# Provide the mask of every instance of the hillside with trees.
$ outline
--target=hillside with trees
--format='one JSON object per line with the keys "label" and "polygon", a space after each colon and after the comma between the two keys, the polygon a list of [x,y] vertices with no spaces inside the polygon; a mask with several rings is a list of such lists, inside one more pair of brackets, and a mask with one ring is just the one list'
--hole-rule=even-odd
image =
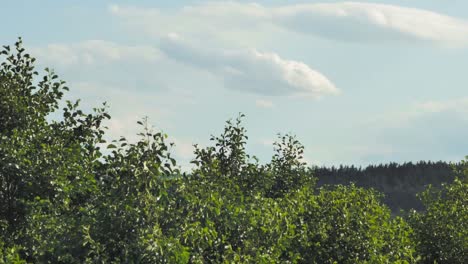
{"label": "hillside with trees", "polygon": [[317,186],[355,183],[357,186],[365,188],[373,188],[384,195],[383,202],[396,214],[403,210],[407,211],[413,209],[420,211],[424,210],[424,205],[417,195],[423,191],[430,185],[434,187],[439,187],[444,183],[452,183],[456,176],[456,171],[462,169],[463,164],[457,163],[450,164],[441,161],[437,162],[425,161],[414,163],[410,162],[402,164],[395,163],[375,165],[371,165],[364,168],[352,166],[343,166],[327,168],[325,167],[314,167],[311,171],[311,176],[318,178]]}
{"label": "hillside with trees", "polygon": [[[281,135],[273,146],[274,154],[270,162],[261,165],[254,156],[246,152],[247,132],[242,125],[243,116],[227,121],[222,135],[211,137],[212,145],[205,147],[194,146],[194,169],[189,173],[181,173],[170,151],[172,145],[163,132],[153,130],[146,121],[138,122],[141,132],[136,143],[121,137],[106,143],[106,121],[111,118],[104,105],[89,113],[81,109],[79,102],[63,101],[64,93],[69,90],[53,71],[46,69],[45,73],[38,73],[34,67],[35,59],[26,53],[20,39],[13,47],[7,46],[1,51],[0,66],[0,263],[468,263],[468,160],[453,165],[437,162],[380,165],[359,169],[352,167],[328,168],[308,168],[301,160],[305,148],[293,135]],[[400,195],[417,193],[421,201],[420,205],[397,200]],[[390,207],[395,211],[400,207],[408,210],[398,215],[392,214]],[[52,113],[62,118],[50,119]]]}

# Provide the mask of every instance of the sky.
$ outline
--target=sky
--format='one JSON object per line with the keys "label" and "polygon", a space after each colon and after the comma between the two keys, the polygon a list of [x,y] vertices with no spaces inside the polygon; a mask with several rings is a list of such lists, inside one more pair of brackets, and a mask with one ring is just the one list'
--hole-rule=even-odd
{"label": "sky", "polygon": [[248,152],[266,163],[270,160],[278,133],[295,135],[305,147],[305,161],[312,165],[329,166],[343,164],[363,166],[378,163],[429,160],[459,161],[468,154],[468,0],[363,1],[359,2],[319,1],[95,1],[2,1],[0,16],[4,26],[0,37],[1,45],[11,45],[21,36],[28,52],[38,59],[38,69],[51,68],[72,88],[66,99],[82,99],[82,105],[86,110],[108,101],[112,118],[108,123],[110,138],[124,136],[134,140],[139,128],[136,122],[147,115],[152,126],[167,133],[176,145],[172,151],[185,170],[193,156],[193,144],[210,145],[210,135],[220,135],[227,119],[234,119],[241,113],[246,115],[243,121],[249,137]]}

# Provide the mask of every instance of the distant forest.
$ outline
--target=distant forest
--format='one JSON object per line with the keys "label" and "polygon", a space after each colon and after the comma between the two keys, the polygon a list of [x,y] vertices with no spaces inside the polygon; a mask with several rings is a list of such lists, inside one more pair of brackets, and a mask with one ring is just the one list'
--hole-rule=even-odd
{"label": "distant forest", "polygon": [[416,195],[422,192],[430,185],[436,187],[440,187],[442,183],[451,183],[455,179],[456,171],[461,170],[462,166],[460,163],[448,163],[440,161],[436,162],[426,161],[422,161],[415,163],[408,162],[402,164],[394,163],[375,165],[371,165],[364,168],[352,166],[326,167],[313,167],[310,174],[318,178],[317,185],[322,186],[332,184],[334,185],[339,184],[347,185],[354,182],[356,186],[367,188],[373,188],[384,194],[383,202],[391,209],[394,214],[399,214],[401,209],[407,211],[411,209],[419,210],[424,210],[424,205]]}

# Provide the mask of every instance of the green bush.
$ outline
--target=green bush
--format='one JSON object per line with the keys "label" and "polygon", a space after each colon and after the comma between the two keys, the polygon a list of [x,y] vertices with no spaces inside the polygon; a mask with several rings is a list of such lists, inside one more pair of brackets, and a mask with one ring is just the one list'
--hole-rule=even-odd
{"label": "green bush", "polygon": [[[421,213],[413,211],[409,217],[409,221],[415,232],[415,239],[417,242],[418,253],[422,256],[423,261],[427,263],[468,263],[468,169],[465,169],[453,183],[443,185],[442,189],[435,189],[430,187],[420,195],[423,202],[426,207],[426,211]],[[467,165],[467,160],[463,164]]]}

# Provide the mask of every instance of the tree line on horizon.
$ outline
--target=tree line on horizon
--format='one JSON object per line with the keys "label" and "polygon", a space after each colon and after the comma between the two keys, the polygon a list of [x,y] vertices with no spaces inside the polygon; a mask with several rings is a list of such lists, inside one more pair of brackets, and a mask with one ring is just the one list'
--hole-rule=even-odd
{"label": "tree line on horizon", "polygon": [[343,184],[341,185],[348,185],[352,183],[359,187],[368,188],[373,188],[384,195],[383,200],[384,204],[390,208],[394,214],[399,214],[401,210],[407,211],[413,209],[417,211],[424,211],[424,205],[417,195],[422,192],[430,185],[434,187],[439,187],[445,183],[452,183],[457,176],[456,172],[462,169],[464,163],[449,163],[441,161],[434,162],[430,161],[420,161],[415,163],[411,162],[406,162],[401,164],[393,163],[374,165],[370,165],[365,167],[347,166],[317,167],[319,166],[312,167],[310,171],[311,176],[316,177],[318,186]]}
{"label": "tree line on horizon", "polygon": [[[122,137],[109,142],[105,140],[105,121],[111,118],[104,105],[89,113],[80,108],[79,102],[62,101],[64,94],[68,89],[55,73],[48,69],[41,76],[34,68],[35,59],[25,52],[20,38],[13,47],[4,46],[0,56],[0,263],[468,263],[468,160],[463,160],[451,167],[445,163],[391,164],[358,169],[353,167],[327,168],[309,168],[301,160],[305,148],[293,135],[281,135],[273,145],[274,153],[270,162],[264,165],[245,151],[247,136],[242,123],[243,116],[227,121],[223,133],[211,137],[212,146],[204,147],[195,146],[192,172],[185,174],[181,173],[170,151],[172,145],[162,131],[153,131],[146,121],[140,122],[139,140],[132,142]],[[403,186],[410,193],[418,192],[423,208],[408,210],[396,216],[384,202],[384,195]],[[59,119],[49,119],[51,113],[62,115]]]}

